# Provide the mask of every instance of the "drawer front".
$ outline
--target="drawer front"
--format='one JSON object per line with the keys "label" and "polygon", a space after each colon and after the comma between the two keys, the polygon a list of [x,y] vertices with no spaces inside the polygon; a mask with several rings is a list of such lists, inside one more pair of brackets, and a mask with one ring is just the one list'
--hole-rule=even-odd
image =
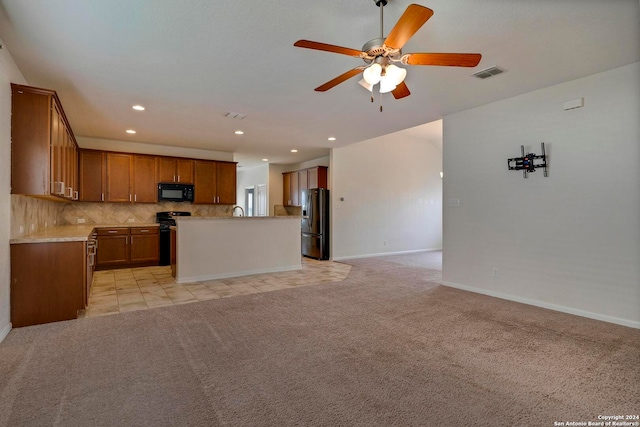
{"label": "drawer front", "polygon": [[133,235],[137,235],[158,234],[159,227],[131,227],[129,232]]}
{"label": "drawer front", "polygon": [[98,228],[96,233],[100,236],[113,235],[128,235],[129,233],[129,228],[125,227],[123,228]]}

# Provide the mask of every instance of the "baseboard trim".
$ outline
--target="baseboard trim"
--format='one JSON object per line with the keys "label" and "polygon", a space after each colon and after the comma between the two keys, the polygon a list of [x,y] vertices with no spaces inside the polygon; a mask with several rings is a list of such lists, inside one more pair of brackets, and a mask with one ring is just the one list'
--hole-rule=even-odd
{"label": "baseboard trim", "polygon": [[399,255],[416,253],[425,252],[442,251],[442,248],[431,248],[429,249],[420,249],[416,250],[400,251],[380,253],[375,253],[360,255],[348,256],[336,257],[332,257],[332,261],[338,261],[345,260],[366,258],[386,256],[395,255]]}
{"label": "baseboard trim", "polygon": [[12,329],[12,324],[9,322],[0,332],[0,343],[3,341]]}
{"label": "baseboard trim", "polygon": [[291,271],[303,269],[302,268],[301,264],[289,266],[274,268],[259,269],[235,272],[231,273],[224,273],[212,275],[202,276],[197,276],[184,278],[180,278],[176,277],[176,283],[187,283],[191,282],[213,280],[236,277],[258,274],[267,273],[271,273]]}
{"label": "baseboard trim", "polygon": [[640,329],[640,322],[601,314],[582,310],[532,299],[526,298],[489,290],[468,286],[446,281],[442,281],[441,285],[445,286],[490,296],[502,299],[539,307],[592,319],[621,325],[637,329]]}

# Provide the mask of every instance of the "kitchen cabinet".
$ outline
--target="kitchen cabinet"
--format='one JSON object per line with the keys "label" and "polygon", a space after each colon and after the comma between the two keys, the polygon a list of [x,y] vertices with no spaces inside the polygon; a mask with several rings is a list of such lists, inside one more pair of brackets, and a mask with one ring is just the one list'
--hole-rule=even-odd
{"label": "kitchen cabinet", "polygon": [[135,266],[152,265],[158,265],[159,259],[159,232],[158,227],[116,227],[112,228],[97,229],[97,254],[96,269],[101,270],[115,268],[122,268]]}
{"label": "kitchen cabinet", "polygon": [[192,184],[194,181],[194,160],[190,159],[186,159],[166,157],[159,157],[159,163],[158,182],[169,183],[175,182],[176,183],[185,183]]}
{"label": "kitchen cabinet", "polygon": [[106,180],[105,159],[105,153],[100,151],[86,150],[80,150],[79,157],[79,197],[80,201],[89,202],[100,202],[104,201],[104,185]]}
{"label": "kitchen cabinet", "polygon": [[299,206],[299,176],[297,171],[291,172],[283,173],[283,206]]}
{"label": "kitchen cabinet", "polygon": [[98,245],[96,265],[96,269],[104,269],[116,267],[123,267],[129,264],[129,227],[118,227],[120,228],[97,229],[97,241]]}
{"label": "kitchen cabinet", "polygon": [[106,187],[105,202],[132,202],[131,189],[132,161],[132,156],[128,154],[107,152],[105,157],[106,179]]}
{"label": "kitchen cabinet", "polygon": [[130,230],[130,254],[129,263],[132,264],[148,263],[157,265],[159,261],[159,231],[158,227],[150,227],[146,228],[136,227],[132,227]]}
{"label": "kitchen cabinet", "polygon": [[14,84],[11,84],[12,92],[12,114],[11,131],[12,145],[11,190],[13,194],[21,194],[48,198],[54,200],[76,200],[78,195],[78,181],[77,156],[77,144],[59,99],[55,91]]}
{"label": "kitchen cabinet", "polygon": [[194,204],[217,204],[232,205],[236,203],[236,163],[230,162],[222,162],[199,160],[194,160]]}
{"label": "kitchen cabinet", "polygon": [[306,203],[303,197],[303,190],[307,190],[313,188],[327,188],[328,168],[324,166],[318,166],[316,167],[283,173],[283,206],[302,206]]}
{"label": "kitchen cabinet", "polygon": [[328,168],[324,166],[317,166],[317,167],[306,169],[308,177],[308,185],[307,189],[316,188],[328,188]]}
{"label": "kitchen cabinet", "polygon": [[140,155],[133,156],[132,181],[132,186],[133,202],[138,203],[156,203],[158,199],[156,180],[158,165],[157,157]]}
{"label": "kitchen cabinet", "polygon": [[124,153],[106,152],[91,150],[80,150],[79,160],[80,176],[80,201],[102,202],[100,201],[116,202],[157,203],[157,156],[133,155]]}
{"label": "kitchen cabinet", "polygon": [[217,185],[216,185],[218,200],[218,204],[224,204],[231,205],[235,204],[237,195],[236,190],[236,163],[224,162],[216,162],[216,179]]}
{"label": "kitchen cabinet", "polygon": [[11,321],[13,328],[77,318],[78,311],[84,309],[87,299],[87,242],[79,241],[59,242],[16,244],[11,245],[11,280],[10,291]]}

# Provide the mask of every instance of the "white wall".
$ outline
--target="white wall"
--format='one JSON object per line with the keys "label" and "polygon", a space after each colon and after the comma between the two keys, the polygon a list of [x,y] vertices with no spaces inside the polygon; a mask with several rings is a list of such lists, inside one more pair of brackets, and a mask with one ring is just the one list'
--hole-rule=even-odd
{"label": "white wall", "polygon": [[8,51],[0,39],[0,45],[4,46],[0,50],[0,342],[7,335],[11,328],[10,319],[10,248],[9,243],[11,226],[10,219],[11,200],[10,195],[11,159],[11,92],[10,83],[28,84]]}
{"label": "white wall", "polygon": [[274,205],[282,205],[283,201],[283,180],[282,173],[291,170],[290,165],[286,165],[270,164],[269,167],[268,196],[268,208],[269,216],[274,216]]}
{"label": "white wall", "polygon": [[[442,245],[442,181],[440,177],[442,154],[438,144],[430,141],[414,128],[332,150],[330,174],[332,183],[331,196],[332,259],[340,259],[369,256],[380,254],[440,249]],[[440,122],[428,126],[441,126]]]}
{"label": "white wall", "polygon": [[[446,284],[506,298],[640,328],[640,119],[640,62],[444,117],[444,232],[443,277]],[[546,142],[550,168],[548,179],[537,171],[524,180],[521,172],[507,170],[507,158],[520,156],[520,144],[529,152],[540,153],[540,142]],[[563,111],[563,102],[584,97],[584,108]],[[449,199],[460,199],[460,207],[448,207]],[[498,272],[498,277],[492,277],[494,267]]]}
{"label": "white wall", "polygon": [[[257,186],[263,184],[269,184],[269,165],[265,163],[265,164],[253,168],[247,169],[242,168],[237,170],[237,202],[236,204],[242,207],[246,214],[247,208],[245,201],[245,188],[250,187],[256,188],[253,196],[257,198]],[[267,206],[269,206],[269,195],[267,191]]]}

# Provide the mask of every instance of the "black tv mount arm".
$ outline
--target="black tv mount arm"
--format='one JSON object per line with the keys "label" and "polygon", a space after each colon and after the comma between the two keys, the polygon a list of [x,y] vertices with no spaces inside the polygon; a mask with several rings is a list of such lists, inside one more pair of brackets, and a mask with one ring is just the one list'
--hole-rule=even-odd
{"label": "black tv mount arm", "polygon": [[541,144],[541,155],[537,155],[534,153],[525,154],[524,145],[521,145],[521,149],[522,157],[512,158],[508,158],[508,170],[522,170],[524,178],[528,178],[528,173],[535,172],[536,168],[544,168],[544,176],[548,178],[546,155],[544,141]]}

